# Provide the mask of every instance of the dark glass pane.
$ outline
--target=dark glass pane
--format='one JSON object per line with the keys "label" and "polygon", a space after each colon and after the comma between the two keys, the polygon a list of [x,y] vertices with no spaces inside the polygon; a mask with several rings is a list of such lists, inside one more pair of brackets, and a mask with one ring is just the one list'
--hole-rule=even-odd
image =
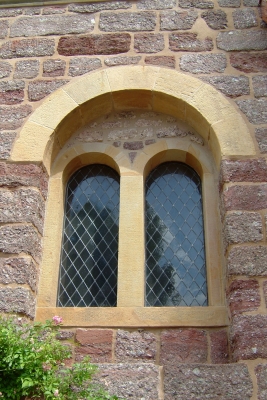
{"label": "dark glass pane", "polygon": [[200,178],[193,169],[185,164],[176,162],[168,162],[160,165],[151,172],[146,181],[146,306],[207,306],[207,293],[205,259],[204,234],[202,208],[201,183]]}
{"label": "dark glass pane", "polygon": [[90,165],[79,170],[69,180],[66,193],[65,215],[58,295],[58,306],[66,307],[107,306],[116,306],[117,300],[117,274],[118,252],[119,195],[119,176],[115,171],[105,165]]}

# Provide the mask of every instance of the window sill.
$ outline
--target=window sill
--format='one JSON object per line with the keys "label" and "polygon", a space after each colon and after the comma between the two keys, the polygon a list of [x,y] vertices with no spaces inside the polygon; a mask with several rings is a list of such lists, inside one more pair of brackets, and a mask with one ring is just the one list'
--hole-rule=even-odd
{"label": "window sill", "polygon": [[225,306],[210,306],[206,307],[121,307],[111,308],[101,307],[95,308],[65,307],[37,307],[36,321],[44,321],[51,318],[55,315],[60,315],[63,319],[65,326],[104,327],[166,327],[183,327],[187,326],[194,327],[208,327],[225,326],[229,325],[227,310]]}

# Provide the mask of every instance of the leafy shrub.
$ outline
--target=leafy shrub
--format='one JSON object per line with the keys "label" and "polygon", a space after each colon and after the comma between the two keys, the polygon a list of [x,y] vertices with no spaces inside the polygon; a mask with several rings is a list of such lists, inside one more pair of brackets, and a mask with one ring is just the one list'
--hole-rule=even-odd
{"label": "leafy shrub", "polygon": [[90,382],[93,375],[96,371],[97,367],[89,362],[87,357],[82,362],[74,364],[71,368],[66,368],[64,361],[72,356],[69,346],[62,344],[55,338],[62,319],[59,317],[54,317],[52,321],[48,321],[44,324],[35,323],[34,326],[24,321],[20,318],[0,316],[0,398],[14,400],[24,399],[63,400],[117,400],[118,396],[111,396],[101,389]]}

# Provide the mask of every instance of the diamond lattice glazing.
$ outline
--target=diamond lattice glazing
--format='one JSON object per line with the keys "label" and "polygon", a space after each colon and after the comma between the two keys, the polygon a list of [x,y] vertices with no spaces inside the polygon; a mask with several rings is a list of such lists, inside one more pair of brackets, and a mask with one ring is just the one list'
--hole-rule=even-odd
{"label": "diamond lattice glazing", "polygon": [[58,306],[66,307],[105,306],[116,306],[117,298],[117,279],[118,245],[119,196],[119,176],[115,171],[104,165],[90,165],[79,170],[71,177],[67,185],[64,227],[58,296]]}
{"label": "diamond lattice glazing", "polygon": [[160,165],[151,172],[146,181],[146,306],[207,306],[207,291],[205,257],[201,186],[200,178],[193,169],[185,164],[176,162],[169,162]]}

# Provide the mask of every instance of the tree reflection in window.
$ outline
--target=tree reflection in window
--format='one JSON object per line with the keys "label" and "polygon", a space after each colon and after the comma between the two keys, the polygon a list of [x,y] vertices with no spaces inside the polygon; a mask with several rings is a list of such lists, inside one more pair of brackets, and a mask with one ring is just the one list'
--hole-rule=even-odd
{"label": "tree reflection in window", "polygon": [[160,165],[151,172],[146,181],[146,306],[207,306],[207,291],[205,257],[201,186],[200,178],[194,170],[185,164],[176,162],[169,162]]}
{"label": "tree reflection in window", "polygon": [[117,300],[117,280],[118,246],[119,195],[119,176],[112,168],[96,164],[85,167],[76,172],[70,179],[67,186],[64,227],[61,260],[58,296],[58,306],[70,307],[75,306],[79,307],[92,306],[116,306]]}

